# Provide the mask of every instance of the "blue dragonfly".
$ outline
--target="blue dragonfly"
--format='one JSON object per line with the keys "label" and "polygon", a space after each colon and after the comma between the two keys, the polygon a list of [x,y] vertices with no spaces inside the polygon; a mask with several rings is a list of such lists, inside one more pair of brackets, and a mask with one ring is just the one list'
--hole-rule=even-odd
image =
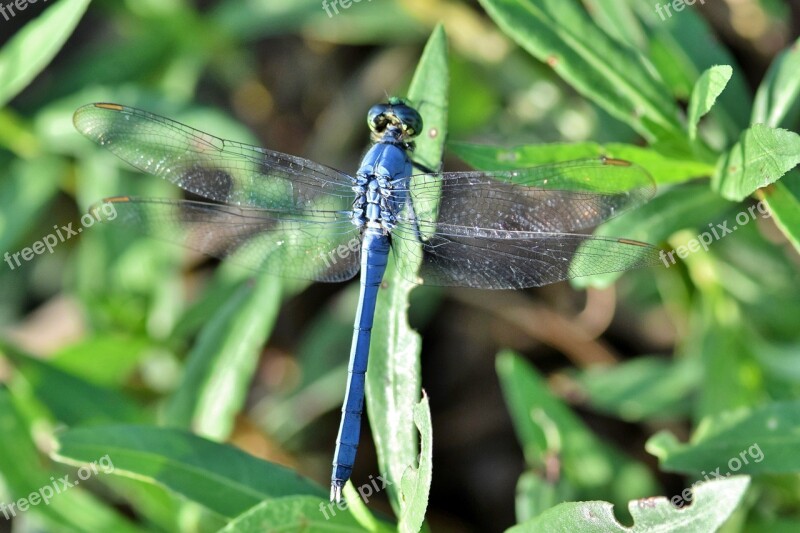
{"label": "blue dragonfly", "polygon": [[360,273],[360,297],[354,326],[345,397],[333,460],[331,500],[340,501],[343,486],[351,475],[359,439],[370,338],[377,296],[392,248],[400,275],[416,283],[491,289],[522,289],[569,279],[658,264],[656,247],[627,239],[594,236],[580,232],[648,201],[656,191],[652,179],[643,169],[628,162],[604,157],[497,172],[434,172],[413,163],[414,138],[424,129],[421,114],[403,99],[393,98],[370,109],[367,117],[372,143],[354,176],[302,158],[222,139],[148,112],[116,104],[98,103],[80,107],[73,116],[77,130],[141,171],[163,178],[207,201],[120,197],[104,199],[115,206],[117,220],[142,228],[206,254],[230,260],[249,268],[287,277],[326,282],[342,282]]}

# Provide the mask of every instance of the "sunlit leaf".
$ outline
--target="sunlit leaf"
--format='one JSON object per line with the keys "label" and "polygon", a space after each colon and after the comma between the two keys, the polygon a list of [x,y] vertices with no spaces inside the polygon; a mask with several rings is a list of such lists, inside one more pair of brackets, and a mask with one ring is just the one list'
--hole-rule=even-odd
{"label": "sunlit leaf", "polygon": [[262,275],[241,284],[203,329],[188,359],[183,382],[173,397],[167,415],[172,424],[180,424],[210,438],[225,439],[233,428],[235,417],[243,405],[264,344],[276,317],[281,300],[281,280],[273,276]]}
{"label": "sunlit leaf", "polygon": [[564,503],[546,511],[532,520],[509,529],[507,533],[519,533],[535,531],[544,531],[556,533],[571,533],[577,531],[589,533],[645,533],[654,531],[673,532],[715,532],[730,516],[739,504],[749,484],[749,478],[745,475],[725,480],[713,481],[695,486],[691,505],[683,509],[678,509],[665,497],[654,497],[631,501],[628,505],[628,509],[634,520],[633,527],[627,527],[619,523],[614,515],[612,503],[593,501]]}
{"label": "sunlit leaf", "polygon": [[496,366],[501,385],[526,461],[530,467],[540,471],[547,471],[548,465],[555,461],[559,464],[560,474],[582,499],[601,496],[613,497],[614,501],[624,501],[656,491],[655,484],[648,471],[641,465],[629,460],[610,446],[599,440],[569,408],[552,395],[544,380],[518,356],[510,352],[502,352],[497,359]]}
{"label": "sunlit leaf", "polygon": [[664,97],[669,93],[668,88],[650,73],[644,60],[636,51],[616,41],[600,30],[587,15],[582,5],[577,0],[482,0],[481,4],[500,27],[522,47],[539,60],[547,63],[573,87],[613,116],[626,123],[649,140],[679,140],[682,136],[677,107],[672,99]]}
{"label": "sunlit leaf", "polygon": [[798,95],[800,95],[800,77],[796,75],[800,68],[800,38],[775,59],[764,79],[761,83],[757,92],[753,107],[752,118],[752,123],[762,123],[774,127],[781,126],[792,108],[797,104]]}
{"label": "sunlit leaf", "polygon": [[[381,475],[387,476],[392,483],[388,488],[391,502],[397,516],[423,516],[430,484],[429,475],[419,475],[410,486],[401,485],[405,472],[417,464],[419,451],[418,429],[415,420],[415,407],[421,398],[420,367],[419,357],[421,341],[419,335],[407,323],[408,293],[416,286],[403,278],[393,267],[391,259],[383,282],[388,287],[379,294],[375,315],[366,385],[366,396],[370,423],[377,450]],[[424,155],[429,162],[440,161],[446,129],[447,103],[446,99],[448,79],[446,64],[447,43],[444,30],[438,26],[431,36],[419,64],[407,96],[418,106],[425,122],[425,130],[418,140],[418,153]],[[403,490],[414,490],[414,496],[404,494]]]}
{"label": "sunlit leaf", "polygon": [[738,202],[751,194],[757,189],[775,182],[800,162],[800,136],[795,132],[766,126],[762,124],[756,124],[743,133],[738,143],[720,158],[711,185],[724,197]]}
{"label": "sunlit leaf", "polygon": [[215,443],[181,430],[141,426],[103,426],[74,429],[58,435],[58,448],[53,454],[54,459],[70,464],[80,465],[108,455],[115,475],[135,478],[161,485],[223,516],[233,518],[265,500],[294,495],[307,495],[322,498],[327,494],[319,486],[287,468],[260,460],[234,447]]}
{"label": "sunlit leaf", "polygon": [[646,444],[647,451],[659,458],[660,468],[668,471],[690,473],[698,476],[713,472],[724,477],[737,473],[755,474],[760,473],[793,473],[800,470],[800,458],[796,452],[800,444],[800,401],[776,402],[756,407],[723,412],[703,419],[688,443],[680,443],[674,435],[666,431],[655,434]]}
{"label": "sunlit leaf", "polygon": [[62,0],[49,5],[39,16],[28,23],[14,35],[10,41],[4,45],[0,51],[0,106],[4,105],[30,83],[33,78],[49,63],[70,36],[88,7],[90,0]]}
{"label": "sunlit leaf", "polygon": [[687,118],[690,138],[695,140],[697,133],[699,120],[711,110],[720,94],[723,92],[733,73],[732,67],[725,65],[719,65],[706,70],[700,77],[695,84],[689,103],[688,116]]}

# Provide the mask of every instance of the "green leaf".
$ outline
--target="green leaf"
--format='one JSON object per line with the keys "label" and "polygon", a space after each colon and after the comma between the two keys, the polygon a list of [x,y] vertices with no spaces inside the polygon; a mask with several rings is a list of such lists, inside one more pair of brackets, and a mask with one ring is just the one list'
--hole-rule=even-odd
{"label": "green leaf", "polygon": [[653,4],[632,0],[631,4],[646,26],[646,33],[650,39],[650,57],[664,80],[672,87],[674,96],[685,101],[689,96],[694,83],[702,72],[716,65],[733,65],[733,77],[710,114],[721,124],[725,138],[734,139],[749,123],[749,111],[752,99],[743,69],[739,67],[729,50],[721,44],[710,25],[696,9],[685,9],[677,16],[663,18],[657,14]]}
{"label": "green leaf", "polygon": [[689,443],[681,444],[670,432],[661,431],[649,439],[646,445],[647,451],[659,458],[660,468],[667,471],[697,474],[715,472],[723,476],[739,473],[796,473],[800,468],[800,456],[796,453],[800,445],[800,401],[778,402],[752,408],[744,408],[717,414],[702,420]]}
{"label": "green leaf", "polygon": [[[687,183],[670,189],[636,210],[624,213],[600,226],[594,234],[598,236],[621,237],[652,243],[662,243],[678,231],[689,228],[697,232],[708,231],[707,224],[731,208],[731,203],[721,198],[708,188],[707,183]],[[576,288],[609,286],[622,276],[623,271],[595,276],[572,279],[571,284]],[[664,268],[671,268],[679,259],[674,256],[661,255]]]}
{"label": "green leaf", "polygon": [[732,208],[733,204],[721,198],[708,189],[707,183],[699,182],[692,182],[673,187],[636,210],[625,213],[603,224],[595,234],[603,236],[624,236],[633,239],[656,243],[665,241],[673,234],[683,229],[706,230],[708,223]]}
{"label": "green leaf", "polygon": [[800,88],[800,78],[797,74],[800,70],[800,38],[793,45],[783,51],[773,63],[757,91],[752,113],[752,120],[753,124],[762,123],[772,127],[778,127],[783,123],[792,108],[796,105]]}
{"label": "green leaf", "polygon": [[145,417],[138,404],[116,391],[90,383],[74,375],[59,369],[47,362],[28,355],[4,343],[1,347],[19,372],[31,394],[46,407],[55,419],[69,425],[105,422],[143,422]]}
{"label": "green leaf", "polygon": [[628,509],[634,520],[634,524],[631,528],[621,525],[614,516],[612,503],[597,501],[564,503],[544,512],[535,519],[509,529],[507,533],[520,533],[536,531],[545,531],[549,533],[571,533],[577,531],[584,533],[646,533],[651,532],[700,533],[716,531],[731,515],[742,499],[749,484],[749,478],[745,476],[738,476],[730,479],[703,483],[693,488],[692,504],[679,510],[665,497],[646,498],[629,502]]}
{"label": "green leaf", "polygon": [[578,92],[591,99],[611,115],[628,124],[649,141],[668,140],[679,142],[684,136],[678,118],[678,110],[666,86],[650,73],[647,63],[638,52],[616,41],[595,25],[577,0],[481,0],[481,4],[502,30],[536,58],[547,63]]}
{"label": "green leaf", "polygon": [[302,33],[320,41],[353,44],[385,44],[390,41],[405,42],[418,40],[426,31],[422,23],[403,5],[396,2],[351,2],[346,9],[339,2],[329,1],[324,4],[319,0],[274,0],[268,3],[255,2],[243,4],[236,0],[228,0],[219,3],[212,11],[212,23],[221,31],[246,41],[270,36]]}
{"label": "green leaf", "polygon": [[613,366],[591,367],[581,374],[579,380],[589,397],[591,404],[599,410],[613,414],[627,421],[673,418],[686,414],[689,410],[689,396],[699,384],[701,378],[699,364],[695,359],[685,359],[674,361],[655,356],[638,358]]}
{"label": "green leaf", "polygon": [[231,521],[218,533],[243,533],[248,532],[257,533],[269,531],[296,531],[335,532],[339,533],[356,532],[360,533],[366,530],[347,509],[342,510],[337,504],[316,498],[305,496],[291,496],[267,500],[255,506]]}
{"label": "green leaf", "polygon": [[684,341],[679,347],[682,357],[696,359],[702,363],[701,378],[704,382],[694,403],[694,415],[696,419],[738,407],[751,406],[761,402],[763,395],[763,380],[759,363],[753,353],[754,342],[750,330],[742,325],[736,311],[736,304],[731,297],[721,291],[708,273],[710,257],[693,254],[685,260],[691,274],[705,278],[695,282],[703,297],[697,297],[688,319],[689,330]]}
{"label": "green leaf", "polygon": [[520,477],[516,486],[515,505],[515,510],[517,522],[525,522],[532,519],[548,509],[562,502],[572,499],[572,489],[569,483],[561,479],[551,482],[532,472],[525,472]]}
{"label": "green leaf", "polygon": [[29,84],[37,74],[43,70],[61,48],[75,28],[88,7],[90,0],[62,0],[45,8],[41,15],[29,22],[10,39],[0,50],[0,107],[3,106]]}
{"label": "green leaf", "polygon": [[548,466],[555,461],[560,465],[562,478],[578,491],[581,498],[588,498],[612,495],[613,500],[622,502],[651,493],[655,490],[654,480],[644,466],[630,460],[595,436],[576,415],[550,392],[545,381],[537,374],[535,370],[518,356],[510,352],[502,352],[497,359],[496,366],[503,393],[528,465],[537,471],[548,472]]}
{"label": "green leaf", "polygon": [[[331,8],[331,17],[320,7],[321,1],[316,2],[312,0],[314,7],[314,15],[303,24],[303,33],[314,39],[333,43],[363,45],[372,44],[386,46],[396,43],[417,43],[426,37],[429,28],[415,13],[413,9],[401,2],[371,2],[352,2],[347,9],[341,10],[342,3],[339,3],[339,15]],[[337,6],[335,2],[329,0],[327,6]],[[297,0],[290,0],[293,4]]]}
{"label": "green leaf", "polygon": [[692,178],[711,175],[714,171],[714,167],[698,161],[689,159],[683,160],[665,156],[651,149],[620,143],[599,144],[594,142],[572,143],[559,143],[532,145],[521,145],[509,148],[478,144],[449,141],[448,149],[472,166],[481,170],[510,170],[535,166],[554,162],[603,156],[627,160],[642,166],[651,174],[657,184],[679,183]]}
{"label": "green leaf", "polygon": [[419,431],[421,440],[421,448],[417,467],[412,466],[405,471],[402,480],[402,492],[406,500],[406,505],[400,517],[398,527],[401,532],[416,532],[421,530],[424,521],[432,478],[432,430],[431,415],[427,396],[423,394],[423,398],[414,408],[414,421]]}
{"label": "green leaf", "polygon": [[121,385],[125,383],[135,369],[143,354],[152,347],[151,341],[144,337],[138,337],[115,334],[104,334],[91,337],[61,349],[53,355],[51,361],[54,366],[95,383],[107,386]]}
{"label": "green leaf", "polygon": [[[43,156],[28,161],[16,160],[6,170],[6,174],[0,184],[0,250],[11,253],[11,264],[4,263],[2,268],[23,269],[28,263],[21,262],[18,267],[13,254],[19,250],[16,246],[24,232],[29,231],[58,192],[59,182],[65,170],[64,161],[51,156]],[[25,205],[25,209],[18,208]]]}
{"label": "green leaf", "polygon": [[73,429],[58,436],[58,449],[52,454],[54,459],[70,464],[80,465],[107,455],[113,465],[113,474],[142,480],[161,485],[223,516],[233,518],[265,500],[295,495],[308,495],[322,498],[326,494],[318,485],[284,467],[260,460],[234,447],[215,443],[181,430],[130,425],[126,426],[109,426]]}
{"label": "green leaf", "polygon": [[687,119],[690,139],[694,140],[697,135],[698,126],[700,119],[710,111],[730,80],[734,70],[730,66],[724,65],[718,65],[706,70],[695,83],[689,103],[688,115]]}
{"label": "green leaf", "polygon": [[293,388],[281,390],[261,403],[256,411],[265,415],[259,424],[265,432],[279,442],[286,442],[300,432],[305,430],[319,417],[341,407],[343,395],[342,377],[347,375],[347,361],[341,357],[343,353],[348,353],[353,333],[352,327],[359,296],[359,284],[352,283],[342,289],[335,297],[319,310],[300,336],[296,354],[300,379]]}
{"label": "green leaf", "polygon": [[[404,279],[394,267],[393,257],[419,257],[421,254],[407,254],[398,249],[390,261],[384,280],[384,289],[378,297],[376,308],[366,383],[367,410],[377,451],[380,473],[391,482],[388,489],[391,504],[397,516],[420,512],[416,507],[423,502],[422,493],[428,494],[430,478],[424,475],[418,477],[413,501],[401,492],[401,482],[406,471],[417,462],[419,439],[415,422],[415,406],[419,403],[421,395],[420,364],[420,337],[408,324],[406,313],[408,307],[409,293],[416,285]],[[431,161],[441,161],[441,151],[446,133],[447,95],[447,43],[444,31],[440,25],[433,32],[424,51],[407,96],[419,106],[425,125],[425,132],[417,141],[417,153],[425,156]],[[405,239],[400,245],[411,246]]]}
{"label": "green leaf", "polygon": [[[55,486],[59,492],[54,489],[54,478],[67,475],[70,483],[78,481],[75,471],[63,471],[39,455],[31,436],[31,420],[26,420],[17,407],[19,400],[15,400],[4,386],[0,386],[0,466],[4,486],[3,497],[9,495],[13,501],[3,503],[3,511],[7,517],[20,516],[19,500],[24,498],[31,504],[25,512],[40,515],[48,526],[46,531],[61,532],[111,531],[126,533],[142,531],[120,515],[110,507],[79,487],[72,487],[68,490],[60,491],[63,485],[59,481]],[[103,454],[92,457],[89,461],[97,461]],[[38,494],[38,499],[30,495]]]}
{"label": "green leaf", "polygon": [[248,386],[252,379],[264,344],[277,316],[281,300],[281,281],[273,276],[263,275],[244,282],[225,302],[202,330],[189,356],[183,382],[172,398],[166,416],[170,423],[192,428],[197,433],[219,440],[225,439],[233,428],[235,417],[245,403]]}
{"label": "green leaf", "polygon": [[443,27],[439,25],[432,33],[420,59],[409,88],[408,98],[415,103],[424,120],[423,131],[415,141],[413,160],[437,171],[441,164],[447,133],[446,127],[448,112],[448,90],[449,86],[447,40]]}
{"label": "green leaf", "polygon": [[367,504],[373,496],[384,487],[378,484],[378,480],[373,479],[368,483],[363,484],[357,489],[353,486],[352,482],[348,482],[344,488],[343,493],[346,503],[346,508],[349,512],[360,524],[365,530],[376,532],[384,532],[389,533],[397,530],[395,526],[391,528],[384,522],[380,520],[369,511]]}
{"label": "green leaf", "polygon": [[630,3],[625,1],[611,2],[600,0],[586,0],[587,11],[594,21],[609,35],[626,45],[634,49],[646,46],[647,40],[644,30],[638,20]]}
{"label": "green leaf", "polygon": [[775,182],[800,162],[800,136],[792,131],[768,127],[762,124],[755,124],[749,129],[743,132],[739,142],[728,152],[720,157],[712,182],[712,187],[724,197],[734,201],[740,201],[751,194],[757,189]]}
{"label": "green leaf", "polygon": [[776,224],[797,250],[800,251],[800,172],[792,170],[782,180],[769,187],[758,192],[760,200],[766,203]]}

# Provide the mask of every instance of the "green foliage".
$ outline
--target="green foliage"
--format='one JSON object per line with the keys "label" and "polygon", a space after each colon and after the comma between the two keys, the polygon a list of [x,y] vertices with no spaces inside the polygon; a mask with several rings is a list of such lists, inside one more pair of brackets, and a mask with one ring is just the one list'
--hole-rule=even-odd
{"label": "green foliage", "polygon": [[[553,476],[558,478],[556,490],[580,499],[606,496],[621,504],[633,498],[651,495],[655,488],[655,482],[643,464],[628,459],[612,446],[599,440],[567,406],[553,396],[540,376],[518,356],[511,353],[501,353],[497,360],[497,371],[528,466],[546,478]],[[553,468],[560,470],[553,473]]]}
{"label": "green foliage", "polygon": [[318,496],[321,502],[326,493],[317,485],[286,468],[259,460],[230,446],[217,444],[180,430],[145,426],[109,426],[73,429],[58,436],[58,447],[52,456],[60,461],[78,466],[90,463],[108,455],[113,466],[109,473],[145,480],[163,485],[171,490],[203,505],[208,509],[225,517],[233,518],[264,500],[293,495]]}
{"label": "green foliage", "polygon": [[257,505],[228,523],[219,533],[227,533],[267,531],[271,530],[335,532],[339,533],[362,532],[366,530],[350,513],[341,511],[335,506],[328,510],[328,504],[322,502],[328,517],[319,511],[321,502],[318,498],[298,496],[268,499]]}
{"label": "green foliage", "polygon": [[[405,531],[419,530],[427,503],[427,496],[430,489],[430,457],[419,457],[418,432],[422,440],[421,446],[429,455],[431,446],[430,415],[427,401],[421,398],[420,357],[421,339],[407,322],[408,295],[415,285],[404,279],[391,262],[383,281],[389,288],[379,295],[376,308],[366,386],[367,408],[379,458],[380,472],[392,482],[388,489],[393,507],[400,520],[399,527]],[[448,79],[446,69],[446,42],[444,30],[440,27],[435,30],[427,44],[407,95],[424,110],[425,131],[419,139],[419,153],[433,161],[440,160],[443,146],[442,135],[430,135],[431,130],[445,133],[447,108],[446,99]]]}
{"label": "green foliage", "polygon": [[798,425],[798,402],[776,402],[758,407],[725,412],[702,420],[689,444],[683,445],[678,443],[672,434],[665,432],[654,435],[647,444],[648,451],[659,458],[662,469],[697,474],[711,466],[721,467],[722,475],[730,475],[731,471],[750,474],[759,473],[795,473],[800,466],[797,456],[792,450],[796,449],[800,438],[794,430]]}
{"label": "green foliage", "polygon": [[648,498],[630,502],[629,511],[634,520],[633,527],[625,527],[617,521],[613,514],[611,505],[606,502],[579,502],[563,503],[546,511],[534,519],[509,529],[509,533],[519,533],[527,531],[570,532],[574,531],[606,533],[611,532],[629,532],[633,533],[657,531],[673,532],[696,531],[716,531],[730,516],[742,499],[749,483],[749,478],[741,476],[726,480],[709,482],[696,486],[691,500],[693,504],[685,510],[676,509],[667,498]]}
{"label": "green foliage", "polygon": [[[444,157],[452,154],[477,170],[519,169],[545,163],[602,156],[628,160],[646,168],[660,193],[647,205],[609,221],[596,234],[653,242],[681,259],[647,271],[572,280],[575,288],[616,287],[620,311],[611,334],[600,339],[574,328],[574,322],[597,322],[596,307],[570,323],[547,321],[584,352],[590,344],[615,354],[604,365],[551,366],[552,358],[535,367],[518,354],[502,350],[496,361],[497,374],[525,464],[518,474],[516,524],[509,531],[797,531],[800,384],[800,40],[778,52],[753,94],[745,80],[752,80],[694,6],[661,19],[652,4],[636,0],[482,0],[472,3],[359,1],[329,17],[319,0],[221,1],[199,11],[190,2],[89,3],[67,0],[36,4],[41,13],[2,22],[17,32],[0,49],[0,253],[17,252],[61,226],[78,220],[100,198],[121,195],[173,197],[178,193],[159,179],[138,175],[80,137],[71,124],[72,111],[91,101],[115,101],[167,115],[223,137],[295,153],[350,171],[366,139],[363,114],[386,93],[406,96],[422,113],[425,123],[414,159],[437,170]],[[451,321],[450,315],[438,317],[442,293],[413,287],[390,265],[379,295],[365,397],[377,462],[369,469],[389,482],[379,496],[389,502],[394,519],[362,500],[354,481],[345,487],[347,509],[329,505],[324,484],[334,437],[325,424],[340,409],[357,286],[321,298],[307,284],[240,271],[225,263],[211,276],[182,250],[115,226],[87,230],[16,268],[0,268],[0,502],[15,502],[109,455],[115,468],[58,495],[48,505],[32,505],[23,520],[39,531],[408,531],[428,530],[427,517],[440,513],[432,497],[434,433],[443,418],[432,415],[420,372],[428,349],[461,351],[467,345],[485,346],[470,330],[458,347],[429,325]],[[677,511],[658,471],[684,474],[693,504]],[[774,28],[789,18],[781,1],[752,3]],[[512,331],[497,342],[533,345]],[[305,51],[301,60],[284,50],[296,46]],[[726,223],[732,229],[726,236],[711,238]],[[418,207],[435,217],[436,204]],[[649,354],[625,358],[624,349]]]}
{"label": "green foliage", "polygon": [[719,162],[711,185],[725,198],[739,202],[757,190],[775,182],[800,163],[800,136],[793,132],[778,128],[771,128],[762,124],[755,124],[742,134],[741,138]]}
{"label": "green foliage", "polygon": [[687,118],[689,130],[689,138],[694,141],[697,136],[698,124],[701,118],[709,112],[713,107],[718,97],[724,90],[730,80],[733,73],[733,69],[727,65],[713,67],[705,71],[696,82],[691,96]]}
{"label": "green foliage", "polygon": [[546,62],[575,89],[595,101],[613,116],[628,124],[647,139],[653,141],[666,137],[678,137],[681,131],[677,107],[671,99],[664,98],[667,88],[662,81],[652,75],[640,54],[629,47],[624,46],[599,28],[577,1],[544,0],[540,1],[482,0],[482,5],[503,30],[522,47],[540,60]]}
{"label": "green foliage", "polygon": [[40,17],[28,24],[15,35],[12,40],[5,44],[0,52],[0,89],[0,105],[4,105],[30,83],[35,76],[44,69],[62,47],[81,19],[89,5],[90,0],[63,0]]}
{"label": "green foliage", "polygon": [[189,353],[182,382],[170,401],[165,414],[166,423],[173,426],[181,426],[212,439],[223,440],[228,438],[232,430],[236,415],[243,406],[248,385],[256,368],[262,347],[267,338],[278,311],[281,293],[279,280],[272,276],[261,276],[254,280],[247,280],[235,289],[234,293],[210,319],[199,335],[193,350]]}

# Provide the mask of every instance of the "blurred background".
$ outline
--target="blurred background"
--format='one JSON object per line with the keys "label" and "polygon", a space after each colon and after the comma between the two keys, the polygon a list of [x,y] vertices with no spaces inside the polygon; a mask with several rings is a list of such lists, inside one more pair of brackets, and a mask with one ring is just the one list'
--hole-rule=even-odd
{"label": "blurred background", "polygon": [[[403,95],[428,36],[437,23],[443,23],[450,43],[449,139],[507,146],[588,140],[641,143],[634,132],[580,96],[501,33],[476,2],[433,0],[363,0],[330,16],[319,0],[234,1],[190,0],[96,1],[50,64],[0,111],[0,253],[16,252],[71,221],[76,227],[92,202],[113,195],[179,197],[180,191],[156,178],[136,173],[79,135],[70,122],[75,108],[90,102],[116,102],[161,114],[215,135],[305,157],[353,173],[368,142],[366,111],[388,95]],[[688,400],[710,381],[719,380],[722,395],[730,378],[743,385],[731,388],[744,397],[792,397],[800,393],[800,372],[790,358],[800,355],[798,257],[769,219],[759,219],[682,266],[628,273],[612,288],[575,291],[568,283],[520,292],[418,288],[412,294],[410,322],[422,335],[422,381],[433,411],[434,473],[428,517],[434,531],[497,531],[514,524],[516,483],[527,467],[494,371],[496,353],[508,347],[523,355],[598,437],[651,468],[660,494],[680,493],[686,479],[656,472],[656,459],[644,452],[644,442],[656,429],[667,428],[685,439],[690,433]],[[140,402],[145,420],[155,420],[163,398],[180,384],[182,366],[204,324],[250,275],[118,227],[92,227],[21,266],[0,268],[0,335],[9,346],[45,359],[96,384],[123,391]],[[255,379],[240,392],[247,397],[229,441],[260,457],[291,466],[325,486],[339,417],[357,288],[357,280],[341,284],[281,284],[280,307],[266,317]],[[800,2],[774,0],[712,0],[690,10],[730,50],[753,91],[776,55],[800,34]],[[38,3],[0,23],[4,43],[29,21],[59,2]],[[354,479],[379,474],[370,432],[364,429]],[[589,369],[621,363],[647,356],[628,381],[596,375]],[[672,361],[692,361],[692,354],[718,354],[719,375],[705,375]],[[12,380],[14,368],[0,357],[0,381]],[[451,154],[445,161],[447,171],[469,168]],[[631,401],[614,403],[613,396],[624,385]],[[369,505],[390,512],[381,496]],[[735,206],[708,223],[736,215]],[[777,498],[775,505],[798,506]]]}

